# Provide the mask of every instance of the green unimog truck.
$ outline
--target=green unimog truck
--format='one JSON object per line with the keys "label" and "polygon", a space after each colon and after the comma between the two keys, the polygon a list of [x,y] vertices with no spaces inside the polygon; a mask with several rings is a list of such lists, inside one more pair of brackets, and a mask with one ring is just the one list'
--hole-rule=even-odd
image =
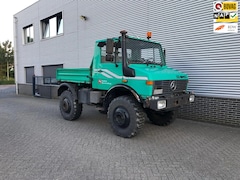
{"label": "green unimog truck", "polygon": [[143,126],[145,121],[148,119],[154,124],[162,126],[168,125],[175,120],[175,110],[181,106],[187,104],[194,102],[195,95],[187,91],[188,77],[186,74],[168,67],[165,60],[165,55],[160,43],[152,41],[148,39],[144,39],[128,36],[126,31],[121,31],[120,37],[106,39],[96,41],[94,53],[90,68],[66,68],[58,69],[56,75],[57,79],[60,84],[58,91],[58,96],[60,96],[60,111],[64,119],[71,121],[79,118],[82,112],[82,104],[94,105],[99,108],[99,112],[107,113],[107,117],[112,128],[115,134],[119,136],[129,138],[135,136]]}

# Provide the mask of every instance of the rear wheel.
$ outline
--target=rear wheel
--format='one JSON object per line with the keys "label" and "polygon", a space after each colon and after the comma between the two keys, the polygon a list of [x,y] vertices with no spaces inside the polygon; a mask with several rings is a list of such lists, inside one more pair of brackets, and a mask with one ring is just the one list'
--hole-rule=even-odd
{"label": "rear wheel", "polygon": [[149,119],[153,124],[161,126],[166,126],[170,124],[176,119],[174,111],[164,112],[158,112],[151,110],[148,109],[146,112],[147,112],[147,115]]}
{"label": "rear wheel", "polygon": [[59,105],[60,111],[64,119],[67,120],[72,121],[77,119],[81,116],[82,110],[82,104],[78,104],[77,100],[74,100],[72,93],[69,91],[65,91],[61,94],[60,99],[60,103]]}
{"label": "rear wheel", "polygon": [[115,134],[122,137],[129,138],[135,136],[139,130],[139,129],[143,127],[145,121],[145,117],[146,115],[140,104],[132,97],[128,96],[120,96],[113,100],[109,106],[108,113],[108,118],[111,126]]}

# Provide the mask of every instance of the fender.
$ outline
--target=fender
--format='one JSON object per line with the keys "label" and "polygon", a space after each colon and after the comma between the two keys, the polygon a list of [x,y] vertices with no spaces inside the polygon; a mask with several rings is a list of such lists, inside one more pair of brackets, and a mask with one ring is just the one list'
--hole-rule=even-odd
{"label": "fender", "polygon": [[108,90],[105,97],[107,98],[110,94],[113,94],[111,93],[115,91],[114,90],[120,89],[124,89],[128,91],[128,92],[132,92],[131,93],[140,104],[142,101],[140,97],[136,92],[137,91],[135,91],[131,88],[129,86],[123,85],[117,85],[115,86],[114,86]]}
{"label": "fender", "polygon": [[58,89],[58,96],[60,96],[61,95],[63,91],[68,90],[72,93],[74,100],[77,100],[78,99],[77,94],[77,85],[76,84],[66,83],[61,83],[59,88]]}

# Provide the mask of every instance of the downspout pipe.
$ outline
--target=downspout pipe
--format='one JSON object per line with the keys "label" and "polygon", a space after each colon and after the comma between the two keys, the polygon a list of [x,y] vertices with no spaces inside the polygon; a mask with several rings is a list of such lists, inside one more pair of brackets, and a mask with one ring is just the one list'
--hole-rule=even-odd
{"label": "downspout pipe", "polygon": [[18,43],[17,28],[18,28],[17,25],[18,21],[17,17],[14,16],[13,19],[14,35],[13,33],[14,37],[14,70],[15,82],[16,92],[17,96],[19,94],[18,85]]}

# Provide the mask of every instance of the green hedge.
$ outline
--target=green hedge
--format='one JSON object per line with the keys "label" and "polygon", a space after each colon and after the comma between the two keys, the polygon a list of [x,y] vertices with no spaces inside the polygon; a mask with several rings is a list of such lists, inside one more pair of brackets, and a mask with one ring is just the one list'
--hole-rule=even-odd
{"label": "green hedge", "polygon": [[6,85],[11,84],[15,84],[15,80],[13,79],[8,80],[10,81],[6,80],[0,80],[0,85]]}

